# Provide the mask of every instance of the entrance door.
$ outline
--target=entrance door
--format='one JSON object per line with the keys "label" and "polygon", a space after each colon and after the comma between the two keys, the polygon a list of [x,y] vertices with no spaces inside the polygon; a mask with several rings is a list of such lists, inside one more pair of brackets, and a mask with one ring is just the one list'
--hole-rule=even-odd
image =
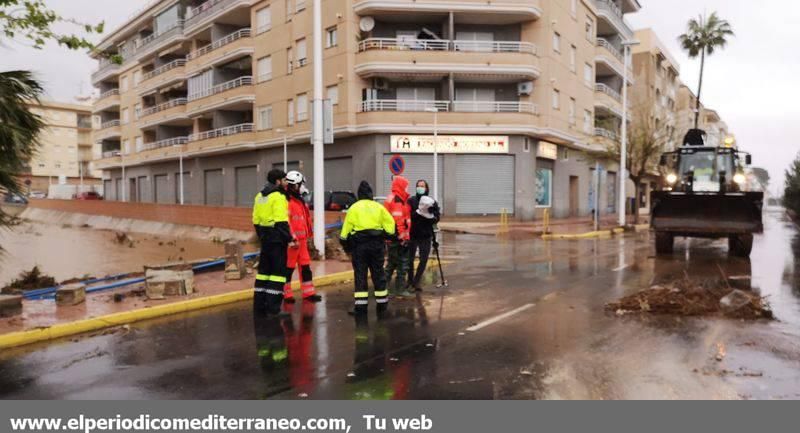
{"label": "entrance door", "polygon": [[139,199],[137,193],[138,193],[137,182],[135,178],[130,178],[129,181],[129,200],[127,201],[135,203],[139,201]]}
{"label": "entrance door", "polygon": [[579,210],[579,178],[576,176],[570,176],[569,181],[569,189],[570,217],[574,217],[578,216]]}

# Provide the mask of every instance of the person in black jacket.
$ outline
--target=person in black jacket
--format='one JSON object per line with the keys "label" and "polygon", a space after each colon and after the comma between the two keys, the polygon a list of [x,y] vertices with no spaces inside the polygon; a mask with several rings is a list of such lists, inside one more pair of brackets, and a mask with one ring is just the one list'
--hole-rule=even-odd
{"label": "person in black jacket", "polygon": [[[419,180],[416,185],[416,195],[410,197],[408,202],[411,208],[410,251],[410,260],[411,264],[408,276],[408,286],[413,288],[417,291],[422,291],[421,284],[422,277],[426,269],[432,245],[435,240],[434,227],[439,222],[440,214],[438,204],[429,195],[429,187],[427,181]],[[419,252],[419,264],[415,273],[414,266],[414,259],[418,250]]]}

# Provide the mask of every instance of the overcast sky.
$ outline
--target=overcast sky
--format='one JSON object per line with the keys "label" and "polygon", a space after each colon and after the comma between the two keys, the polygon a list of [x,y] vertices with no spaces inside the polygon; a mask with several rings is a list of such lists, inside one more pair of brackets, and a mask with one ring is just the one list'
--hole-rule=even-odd
{"label": "overcast sky", "polygon": [[[705,105],[717,110],[737,137],[740,147],[753,153],[754,164],[767,168],[772,176],[772,191],[782,190],[783,172],[799,150],[800,120],[800,26],[795,25],[800,20],[800,1],[791,0],[641,0],[642,11],[627,17],[633,28],[652,27],[680,64],[682,80],[696,91],[700,61],[689,60],[677,44],[677,36],[684,31],[687,19],[705,12],[718,11],[719,15],[731,23],[736,35],[726,49],[707,59],[702,101]],[[48,98],[70,102],[75,95],[88,93],[91,89],[90,74],[97,65],[83,53],[72,52],[53,46],[38,51],[14,42],[0,48],[0,70],[19,68],[33,69],[47,86]],[[113,29],[151,0],[45,0],[47,4],[63,15],[89,22],[106,21],[108,29]]]}

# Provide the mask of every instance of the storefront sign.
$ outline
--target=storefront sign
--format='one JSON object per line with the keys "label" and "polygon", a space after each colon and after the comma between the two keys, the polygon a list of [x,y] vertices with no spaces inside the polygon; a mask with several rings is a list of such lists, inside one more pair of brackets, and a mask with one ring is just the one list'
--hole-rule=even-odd
{"label": "storefront sign", "polygon": [[509,152],[509,136],[441,136],[435,137],[431,135],[422,136],[402,135],[393,135],[391,138],[391,152],[396,153],[433,153],[435,148],[438,153],[464,154],[489,153],[497,154]]}
{"label": "storefront sign", "polygon": [[551,143],[544,141],[539,141],[537,152],[537,157],[547,159],[556,160],[558,156],[558,148],[556,144]]}

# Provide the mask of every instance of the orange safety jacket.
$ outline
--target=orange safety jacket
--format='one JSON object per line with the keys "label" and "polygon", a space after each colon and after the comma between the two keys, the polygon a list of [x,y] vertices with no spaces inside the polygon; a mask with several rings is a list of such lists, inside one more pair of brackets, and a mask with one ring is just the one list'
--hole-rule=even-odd
{"label": "orange safety jacket", "polygon": [[289,206],[289,222],[290,230],[295,240],[310,239],[313,235],[313,220],[312,215],[308,206],[303,199],[294,195],[290,195]]}

